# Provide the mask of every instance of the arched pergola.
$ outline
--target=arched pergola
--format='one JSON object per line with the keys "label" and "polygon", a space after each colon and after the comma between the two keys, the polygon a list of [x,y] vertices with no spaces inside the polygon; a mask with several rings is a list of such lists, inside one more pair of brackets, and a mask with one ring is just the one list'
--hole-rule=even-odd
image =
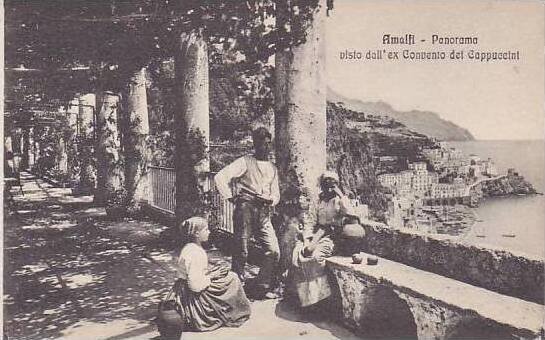
{"label": "arched pergola", "polygon": [[[227,22],[214,28],[217,12],[229,20],[241,11],[252,13],[267,13],[276,8],[276,33],[269,36],[259,33],[262,45],[276,44],[276,97],[275,110],[276,158],[280,172],[284,212],[300,217],[308,224],[313,223],[303,218],[316,201],[318,190],[317,179],[326,167],[325,19],[328,5],[325,0],[318,0],[299,6],[297,11],[282,2],[266,1],[256,2],[253,9],[246,4],[230,4],[216,8],[211,5],[203,11],[181,11],[169,2],[156,1],[154,6],[136,0],[117,5],[107,2],[90,6],[83,0],[55,8],[55,3],[23,4],[10,8],[7,14],[8,32],[8,46],[20,45],[26,36],[44,40],[31,42],[21,50],[22,54],[8,53],[8,66],[21,72],[52,74],[54,70],[70,79],[83,69],[88,73],[88,83],[76,89],[68,87],[64,90],[78,97],[78,134],[95,137],[93,145],[78,145],[78,151],[93,156],[80,160],[80,187],[84,192],[95,186],[93,179],[96,170],[96,201],[101,204],[120,186],[136,201],[143,201],[147,198],[146,170],[147,160],[145,140],[149,132],[146,92],[146,62],[152,58],[174,58],[176,90],[178,94],[176,118],[176,215],[181,219],[199,212],[195,205],[201,200],[203,175],[209,170],[206,154],[197,155],[193,143],[202,142],[207,147],[209,140],[209,76],[208,45],[212,36],[221,36],[218,31],[227,30],[225,36],[243,33],[236,39],[252,39],[252,25],[267,26],[264,19],[247,19],[243,31]],[[63,32],[71,37],[63,46],[42,32]],[[39,54],[45,50],[54,52],[50,58],[54,65],[45,63]],[[129,45],[143,42],[140,54]],[[140,39],[139,34],[151,34],[152,39]],[[34,24],[38,16],[43,18],[39,28]],[[94,36],[88,46],[81,41]],[[251,47],[258,56],[260,46]],[[294,28],[292,32],[283,32],[287,26]],[[173,17],[168,13],[186,13]],[[286,39],[266,40],[281,37],[282,33]],[[161,30],[161,34],[155,35],[154,29]],[[300,27],[302,32],[296,33],[295,27]],[[127,130],[119,132],[124,123]],[[187,19],[188,24],[181,24],[182,19]],[[91,165],[96,160],[96,169]]]}

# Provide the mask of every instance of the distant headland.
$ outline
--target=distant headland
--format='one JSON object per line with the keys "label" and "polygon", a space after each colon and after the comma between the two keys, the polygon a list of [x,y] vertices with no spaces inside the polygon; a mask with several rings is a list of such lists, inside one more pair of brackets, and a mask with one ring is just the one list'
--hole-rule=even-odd
{"label": "distant headland", "polygon": [[327,100],[334,103],[339,102],[343,102],[345,107],[351,110],[384,116],[388,116],[403,124],[414,131],[439,140],[452,141],[470,141],[475,140],[474,136],[468,130],[440,117],[438,113],[427,111],[420,111],[416,110],[408,111],[398,111],[393,108],[387,103],[381,101],[375,102],[364,102],[360,100],[346,97],[328,88]]}

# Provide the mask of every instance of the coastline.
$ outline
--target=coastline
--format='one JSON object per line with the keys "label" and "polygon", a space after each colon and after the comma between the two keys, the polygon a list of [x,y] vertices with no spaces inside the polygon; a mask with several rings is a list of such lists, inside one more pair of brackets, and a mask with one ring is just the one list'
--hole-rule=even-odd
{"label": "coastline", "polygon": [[[471,244],[488,244],[500,248],[530,253],[543,258],[545,257],[545,197],[543,193],[545,189],[545,140],[485,140],[483,141],[451,142],[453,146],[461,150],[466,154],[477,154],[483,157],[491,157],[501,172],[505,172],[509,168],[515,167],[525,179],[535,188],[535,192],[530,194],[509,194],[488,196],[482,198],[478,207],[474,208],[479,220],[483,220],[467,230],[466,234],[461,236],[460,239]],[[478,237],[479,233],[485,237]]]}
{"label": "coastline", "polygon": [[459,204],[452,206],[426,206],[422,207],[422,215],[419,217],[425,217],[427,224],[417,224],[417,228],[420,230],[426,230],[430,233],[443,235],[458,236],[462,235],[470,230],[478,218],[474,208]]}

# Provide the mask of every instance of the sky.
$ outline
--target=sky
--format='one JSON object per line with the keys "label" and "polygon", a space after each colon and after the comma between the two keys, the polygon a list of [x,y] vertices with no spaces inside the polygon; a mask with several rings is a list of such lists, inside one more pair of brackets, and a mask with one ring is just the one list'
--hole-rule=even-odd
{"label": "sky", "polygon": [[[434,111],[442,117],[468,129],[477,139],[545,139],[545,68],[544,5],[538,1],[480,0],[473,1],[461,0],[406,1],[392,0],[335,0],[333,10],[327,20],[326,42],[328,83],[329,87],[345,96],[366,101],[384,101],[401,111],[419,110]],[[404,49],[415,51],[445,51],[448,55],[451,50],[464,50],[464,60],[450,61],[414,61],[404,60],[401,54]],[[485,62],[469,60],[467,54],[470,49],[481,51],[519,51],[520,61]],[[373,51],[378,49],[399,51],[401,60],[389,60],[384,55],[382,60],[341,60],[341,51]],[[431,38],[434,33],[440,36],[470,36],[479,38],[477,45],[431,45]],[[416,38],[416,45],[383,45],[383,34],[399,35],[414,34]]]}

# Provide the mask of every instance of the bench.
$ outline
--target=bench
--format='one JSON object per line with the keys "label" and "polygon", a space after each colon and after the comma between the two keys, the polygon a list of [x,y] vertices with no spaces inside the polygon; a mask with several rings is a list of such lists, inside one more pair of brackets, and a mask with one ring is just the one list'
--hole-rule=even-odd
{"label": "bench", "polygon": [[[544,306],[539,304],[504,295],[459,281],[379,257],[377,265],[367,265],[365,260],[362,264],[352,264],[352,259],[345,257],[332,257],[327,260],[327,266],[339,287],[343,313],[343,319],[348,326],[365,335],[373,337],[416,337],[420,339],[473,338],[534,338],[543,336]],[[366,259],[370,255],[363,253]]]}

